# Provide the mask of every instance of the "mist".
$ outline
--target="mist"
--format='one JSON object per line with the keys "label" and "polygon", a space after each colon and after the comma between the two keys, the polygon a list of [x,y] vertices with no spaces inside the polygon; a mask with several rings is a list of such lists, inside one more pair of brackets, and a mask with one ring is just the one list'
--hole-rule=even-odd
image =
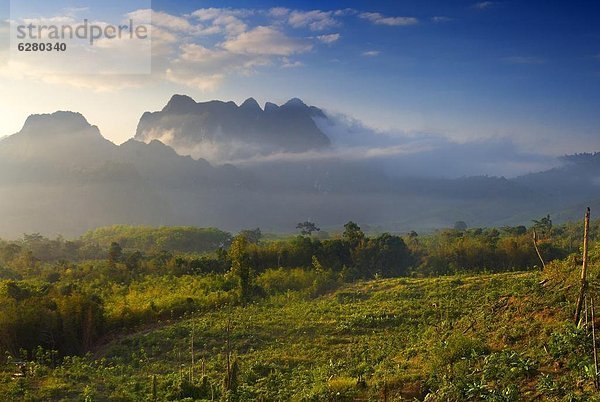
{"label": "mist", "polygon": [[[326,230],[337,231],[351,219],[373,232],[431,231],[464,220],[470,227],[528,223],[541,210],[555,213],[567,220],[580,202],[595,197],[600,169],[596,169],[596,155],[558,160],[551,156],[524,152],[508,139],[484,140],[459,143],[435,133],[378,132],[347,116],[330,114],[296,100],[262,109],[249,100],[239,107],[231,102],[198,103],[181,95],[173,98],[162,111],[143,114],[135,138],[118,146],[109,141],[79,113],[67,112],[30,116],[21,131],[0,142],[0,236],[14,238],[28,232],[77,237],[87,230],[111,224],[212,226],[231,231],[257,227],[273,232],[294,233],[297,222],[315,221]],[[573,191],[573,186],[589,188],[589,193]]]}

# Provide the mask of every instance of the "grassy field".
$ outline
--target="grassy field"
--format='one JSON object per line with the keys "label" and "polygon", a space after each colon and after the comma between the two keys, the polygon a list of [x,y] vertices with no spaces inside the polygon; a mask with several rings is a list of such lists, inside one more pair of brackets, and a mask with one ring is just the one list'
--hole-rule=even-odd
{"label": "grassy field", "polygon": [[[226,396],[231,400],[249,401],[328,400],[519,400],[589,400],[593,398],[593,363],[588,333],[569,324],[573,306],[572,286],[566,285],[576,273],[575,269],[560,272],[563,264],[554,273],[542,274],[536,272],[415,279],[409,278],[378,280],[355,283],[315,299],[301,292],[291,292],[243,307],[225,307],[170,322],[162,322],[112,340],[85,357],[71,357],[54,370],[43,364],[29,366],[32,375],[20,380],[11,379],[13,369],[6,367],[0,381],[5,398],[29,400],[87,400],[91,401],[186,400],[219,400]],[[230,353],[230,391],[223,391],[227,369],[228,349]]]}

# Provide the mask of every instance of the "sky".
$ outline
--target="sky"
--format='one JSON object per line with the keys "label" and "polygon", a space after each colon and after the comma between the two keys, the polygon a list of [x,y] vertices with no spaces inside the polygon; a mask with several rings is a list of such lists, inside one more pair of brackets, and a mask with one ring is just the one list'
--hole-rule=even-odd
{"label": "sky", "polygon": [[[600,150],[600,6],[593,2],[503,1],[266,1],[105,1],[11,2],[0,0],[0,16],[4,22],[51,18],[73,24],[87,19],[105,24],[111,21],[153,21],[151,54],[131,41],[102,42],[97,47],[73,47],[68,56],[52,54],[28,57],[0,49],[0,137],[18,132],[29,114],[68,110],[80,112],[110,140],[120,144],[133,136],[142,112],[161,110],[173,93],[186,94],[198,101],[217,99],[240,103],[247,98],[280,103],[296,96],[333,114],[340,114],[356,120],[372,131],[389,135],[440,136],[456,143],[482,142],[509,144],[523,153],[553,155]],[[124,74],[112,57],[121,56],[128,67],[140,67]],[[3,44],[13,28],[0,25],[0,40]],[[102,68],[103,74],[76,69]]]}

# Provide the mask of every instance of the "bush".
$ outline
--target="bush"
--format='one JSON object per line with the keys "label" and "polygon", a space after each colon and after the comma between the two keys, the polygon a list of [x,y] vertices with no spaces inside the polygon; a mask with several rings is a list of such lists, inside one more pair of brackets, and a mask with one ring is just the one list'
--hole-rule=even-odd
{"label": "bush", "polygon": [[256,280],[257,284],[263,288],[268,295],[272,295],[285,293],[288,291],[299,291],[307,289],[311,287],[317,278],[319,276],[313,271],[311,271],[300,268],[287,269],[280,268],[278,269],[270,269],[261,274]]}

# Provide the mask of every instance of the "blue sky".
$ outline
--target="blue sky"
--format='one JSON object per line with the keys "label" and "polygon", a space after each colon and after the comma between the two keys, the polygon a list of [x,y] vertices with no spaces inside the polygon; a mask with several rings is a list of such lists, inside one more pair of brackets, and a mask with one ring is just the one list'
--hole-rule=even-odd
{"label": "blue sky", "polygon": [[[110,139],[118,143],[132,136],[142,111],[161,109],[173,93],[187,93],[198,101],[217,99],[241,101],[252,95],[261,103],[299,97],[310,103],[357,119],[377,131],[396,132],[404,135],[435,134],[457,141],[509,140],[524,151],[556,155],[579,151],[600,150],[600,7],[591,2],[502,1],[185,1],[173,2],[156,0],[152,3],[156,50],[152,77],[92,76],[64,79],[48,79],[48,74],[20,76],[1,65],[0,100],[0,135],[16,132],[28,114],[67,109],[80,111]],[[104,2],[102,8],[97,4],[75,18],[110,19],[141,10],[140,2]],[[86,1],[64,2],[34,11],[45,16],[59,15],[68,7],[86,7]]]}

